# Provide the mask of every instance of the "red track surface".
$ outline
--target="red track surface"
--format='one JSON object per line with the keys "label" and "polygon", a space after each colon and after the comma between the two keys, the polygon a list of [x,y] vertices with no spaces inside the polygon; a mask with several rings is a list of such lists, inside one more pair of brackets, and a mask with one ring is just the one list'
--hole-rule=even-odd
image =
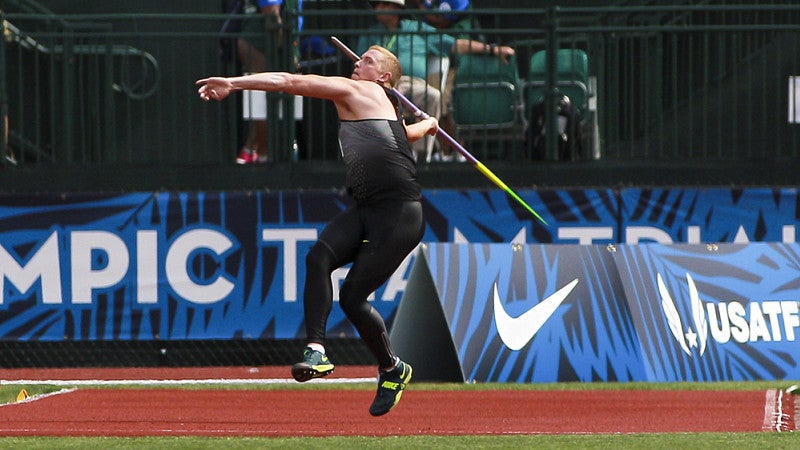
{"label": "red track surface", "polygon": [[[0,407],[0,436],[52,435],[65,436],[101,436],[184,435],[233,436],[430,435],[534,433],[589,433],[720,432],[762,431],[770,401],[764,391],[527,391],[508,390],[480,391],[416,391],[412,383],[397,408],[384,417],[373,418],[367,412],[373,392],[342,389],[324,390],[253,390],[247,391],[160,389],[82,389],[37,400]],[[88,370],[71,369],[40,371],[0,370],[0,379],[121,379],[286,378],[287,368],[257,368],[203,368],[199,369],[136,369]],[[338,377],[373,377],[372,368],[341,367],[335,372]],[[779,395],[789,404],[781,406],[794,414],[793,398]]]}

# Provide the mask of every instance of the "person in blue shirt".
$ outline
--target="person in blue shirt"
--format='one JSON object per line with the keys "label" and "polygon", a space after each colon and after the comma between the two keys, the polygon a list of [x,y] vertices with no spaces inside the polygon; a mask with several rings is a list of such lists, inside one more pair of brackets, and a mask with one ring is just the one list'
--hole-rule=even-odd
{"label": "person in blue shirt", "polygon": [[[376,11],[381,13],[376,15],[377,24],[366,31],[358,40],[357,52],[362,53],[371,45],[381,45],[396,55],[403,69],[403,75],[397,87],[398,91],[431,116],[438,120],[441,115],[441,91],[427,83],[427,61],[428,55],[448,56],[452,54],[479,53],[492,54],[508,63],[509,57],[515,54],[515,50],[510,47],[484,43],[479,41],[459,38],[443,33],[427,23],[409,18],[401,18],[400,14],[405,7],[405,0],[380,0],[371,2]],[[417,142],[413,147],[418,160],[427,153],[423,142]]]}

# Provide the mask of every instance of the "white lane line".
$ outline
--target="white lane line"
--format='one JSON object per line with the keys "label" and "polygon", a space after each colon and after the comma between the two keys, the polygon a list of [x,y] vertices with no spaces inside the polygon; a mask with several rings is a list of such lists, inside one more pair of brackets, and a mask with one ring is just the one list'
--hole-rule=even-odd
{"label": "white lane line", "polygon": [[[274,378],[270,379],[163,379],[159,380],[149,379],[96,380],[46,380],[42,379],[32,380],[0,380],[0,385],[18,385],[41,384],[60,386],[112,385],[197,385],[243,384],[258,385],[281,384],[300,384],[293,379],[281,378]],[[347,378],[325,379],[314,379],[302,384],[339,384],[362,383],[376,383],[378,378],[370,377],[368,378]]]}
{"label": "white lane line", "polygon": [[766,391],[765,396],[764,416],[762,426],[762,431],[774,431],[778,432],[793,431],[793,421],[792,414],[785,411],[784,400],[783,398],[784,394],[783,390],[770,389]]}

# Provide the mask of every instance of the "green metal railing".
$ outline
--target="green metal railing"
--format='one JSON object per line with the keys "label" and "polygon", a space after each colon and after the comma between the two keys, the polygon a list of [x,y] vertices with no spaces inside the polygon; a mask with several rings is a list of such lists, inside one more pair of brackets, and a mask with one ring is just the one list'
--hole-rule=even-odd
{"label": "green metal railing", "polygon": [[[469,36],[516,47],[521,89],[531,89],[529,71],[532,54],[544,49],[548,54],[543,93],[548,137],[557,135],[557,102],[563,87],[553,56],[558,49],[580,49],[588,55],[587,102],[581,113],[585,153],[565,159],[684,161],[732,160],[736,161],[792,159],[798,156],[800,112],[795,117],[795,81],[800,74],[800,5],[728,5],[710,1],[703,4],[628,6],[475,9],[468,14],[481,26]],[[197,100],[194,80],[209,75],[233,75],[241,72],[234,59],[220,59],[220,39],[235,39],[237,34],[221,35],[218,27],[227,18],[222,14],[107,14],[53,15],[44,11],[4,11],[4,37],[0,51],[0,108],[9,118],[10,143],[0,142],[3,161],[25,166],[52,162],[62,164],[231,164],[250,124],[242,118],[241,98],[209,104]],[[329,102],[304,98],[302,120],[293,121],[294,99],[284,95],[269,95],[267,105],[268,120],[270,157],[275,161],[339,159],[336,137],[337,117]],[[307,2],[302,33],[292,29],[298,11],[287,10],[283,33],[290,37],[278,47],[275,25],[261,38],[270,55],[287,71],[296,67],[292,42],[305,42],[305,38],[337,36],[351,46],[375,20],[376,11],[354,8],[346,2]],[[536,163],[532,146],[532,99],[522,94],[527,131],[510,140],[489,132],[453,137],[466,139],[470,151],[482,161],[513,160],[519,164]],[[352,64],[340,55],[313,54],[300,47],[299,72],[349,76]],[[560,159],[555,140],[546,140],[545,160]]]}

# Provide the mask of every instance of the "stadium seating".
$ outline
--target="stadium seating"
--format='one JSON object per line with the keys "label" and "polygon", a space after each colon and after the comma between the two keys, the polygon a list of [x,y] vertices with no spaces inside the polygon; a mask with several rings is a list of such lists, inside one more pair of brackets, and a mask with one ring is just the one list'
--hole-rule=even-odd
{"label": "stadium seating", "polygon": [[[593,145],[587,140],[593,129],[593,116],[589,106],[589,99],[593,94],[590,88],[591,84],[589,79],[588,56],[584,50],[572,48],[563,48],[556,52],[556,86],[559,92],[558,108],[559,120],[559,159],[582,159],[588,156],[588,150]],[[547,52],[541,49],[531,56],[529,67],[525,82],[525,102],[526,116],[531,124],[528,135],[528,143],[535,159],[543,158],[544,154],[544,128],[543,119],[546,112],[544,105],[547,77]]]}
{"label": "stadium seating", "polygon": [[468,140],[473,135],[485,136],[488,132],[500,139],[524,139],[524,132],[527,125],[524,115],[524,101],[522,95],[523,84],[519,75],[516,59],[512,57],[507,65],[498,58],[490,55],[459,55],[459,67],[454,81],[453,94],[453,116],[459,136]]}
{"label": "stadium seating", "polygon": [[[557,81],[557,86],[560,92],[568,96],[571,103],[583,113],[588,109],[588,100],[591,95],[589,87],[588,58],[586,52],[580,49],[559,49],[557,53],[556,73]],[[532,54],[525,84],[525,101],[528,108],[543,101],[547,70],[546,51],[542,50]]]}

